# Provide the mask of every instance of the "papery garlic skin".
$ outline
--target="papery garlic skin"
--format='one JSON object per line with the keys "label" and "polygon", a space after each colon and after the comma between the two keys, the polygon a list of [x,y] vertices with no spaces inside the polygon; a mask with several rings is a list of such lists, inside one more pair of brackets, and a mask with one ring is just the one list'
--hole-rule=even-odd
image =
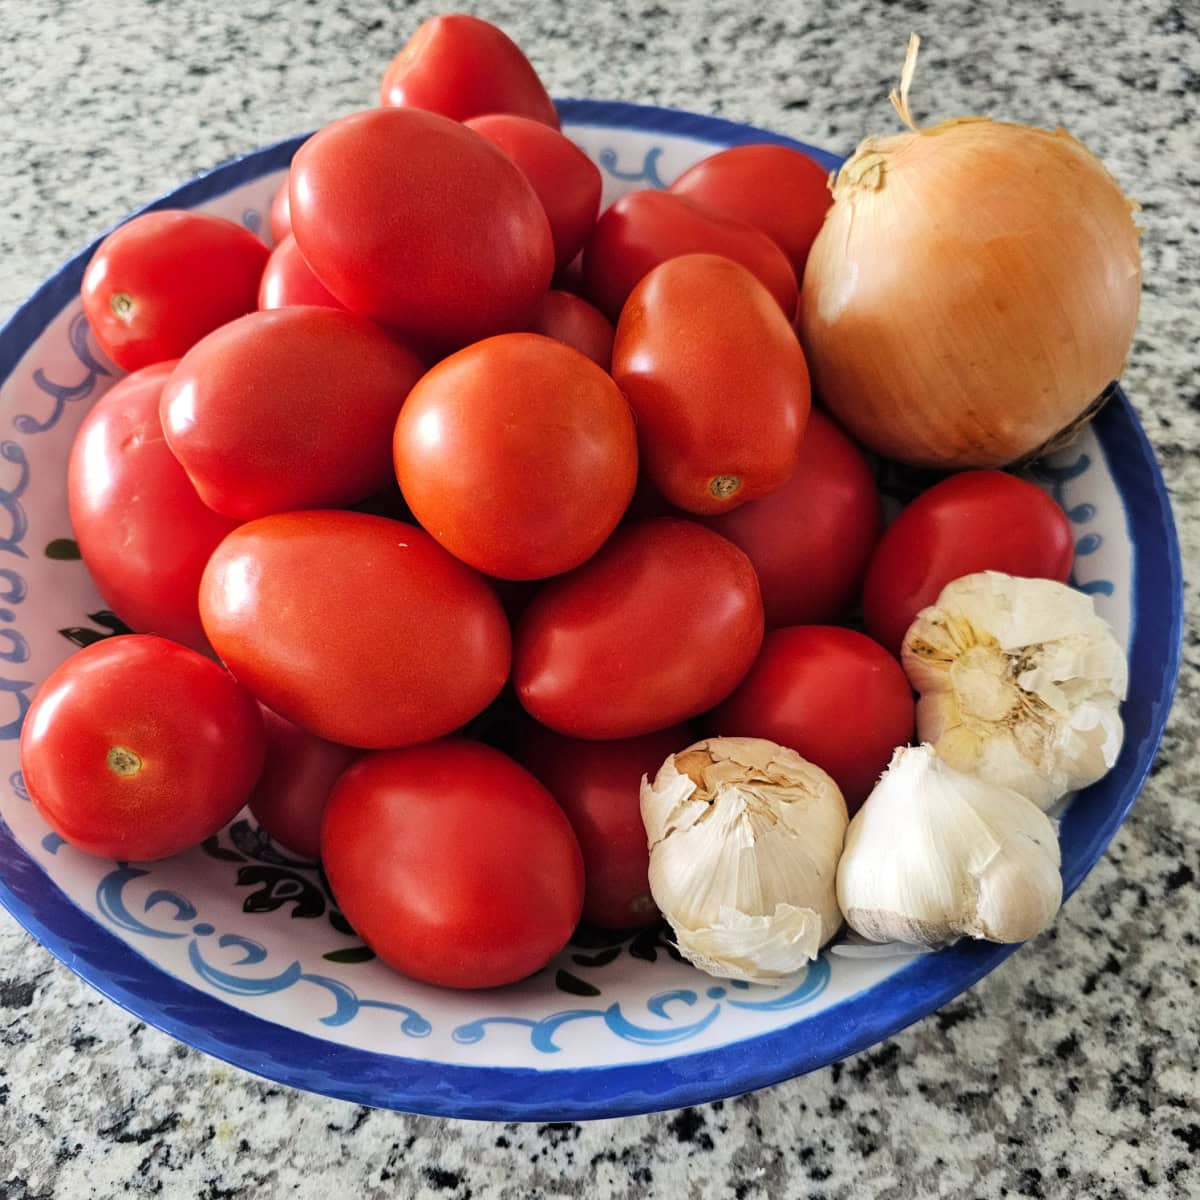
{"label": "papery garlic skin", "polygon": [[887,771],[850,824],[837,874],[837,897],[849,927],[872,942],[897,941],[937,948],[964,936],[998,942],[1017,942],[1029,939],[1048,925],[1061,905],[1060,853],[1055,828],[1042,811],[1021,795],[950,766],[928,745],[898,748]]}
{"label": "papery garlic skin", "polygon": [[984,572],[957,579],[944,587],[935,604],[920,612],[904,638],[901,654],[904,669],[920,697],[917,706],[917,734],[951,765],[1018,792],[1045,810],[1069,791],[1094,783],[1114,765],[1124,739],[1119,707],[1127,692],[1127,658],[1108,624],[1096,614],[1091,597],[1056,581],[1013,577],[997,572]]}
{"label": "papery garlic skin", "polygon": [[674,929],[679,950],[695,965],[714,976],[759,983],[782,980],[811,961],[842,924],[834,884],[848,819],[845,801],[831,777],[793,751],[761,738],[712,738],[668,758],[652,783],[643,777],[640,807],[650,846],[649,882],[654,900]]}

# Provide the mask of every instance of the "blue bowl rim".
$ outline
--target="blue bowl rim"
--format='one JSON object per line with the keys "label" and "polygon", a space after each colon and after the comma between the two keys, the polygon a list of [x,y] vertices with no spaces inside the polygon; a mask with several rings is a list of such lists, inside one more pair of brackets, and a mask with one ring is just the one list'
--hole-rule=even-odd
{"label": "blue bowl rim", "polygon": [[[0,902],[50,952],[109,999],[187,1045],[277,1082],[370,1106],[449,1117],[509,1121],[566,1121],[625,1116],[701,1103],[765,1087],[858,1053],[937,1009],[1006,959],[1017,947],[972,942],[918,959],[878,984],[804,1020],[801,1040],[790,1026],[713,1049],[652,1062],[570,1069],[478,1067],[418,1060],[341,1046],[248,1014],[169,975],[74,905],[0,822]],[[1134,549],[1130,695],[1125,708],[1127,739],[1114,773],[1076,798],[1062,826],[1064,891],[1069,896],[1098,859],[1134,803],[1151,766],[1170,711],[1180,660],[1184,609],[1180,551],[1166,488],[1147,437],[1120,388],[1095,423],[1124,507]],[[691,112],[612,101],[569,99],[557,103],[565,124],[620,128],[690,137],[724,146],[764,141],[800,148],[831,169],[841,161],[836,155],[769,131]],[[39,332],[77,295],[84,268],[100,238],[48,278],[0,329],[0,384],[6,380]],[[231,159],[138,210],[198,204],[287,165],[304,135]]]}

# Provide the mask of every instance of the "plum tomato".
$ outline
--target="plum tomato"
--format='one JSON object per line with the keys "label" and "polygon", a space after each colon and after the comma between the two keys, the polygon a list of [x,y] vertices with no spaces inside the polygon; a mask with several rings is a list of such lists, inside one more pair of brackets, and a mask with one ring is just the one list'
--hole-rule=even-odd
{"label": "plum tomato", "polygon": [[293,236],[289,232],[280,240],[271,253],[261,278],[258,296],[258,309],[265,310],[296,306],[319,306],[345,309],[342,305],[316,277],[300,253]]}
{"label": "plum tomato", "polygon": [[268,213],[268,225],[274,245],[278,246],[283,240],[291,234],[289,179],[285,176],[273,196]]}
{"label": "plum tomato", "polygon": [[614,330],[607,318],[588,302],[569,292],[551,289],[544,297],[529,324],[529,331],[553,338],[572,347],[590,359],[607,372],[611,366]]}

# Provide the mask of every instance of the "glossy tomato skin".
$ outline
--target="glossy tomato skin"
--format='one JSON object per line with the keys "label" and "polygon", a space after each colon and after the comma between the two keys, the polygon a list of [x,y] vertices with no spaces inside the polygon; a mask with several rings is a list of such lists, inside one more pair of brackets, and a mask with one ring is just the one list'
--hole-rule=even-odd
{"label": "glossy tomato skin", "polygon": [[500,986],[524,978],[541,968],[565,945],[579,919],[584,889],[583,860],[569,821],[544,787],[528,772],[495,749],[463,739],[449,739],[416,747],[367,755],[342,776],[327,806],[322,831],[322,859],[339,907],[363,939],[386,962],[410,977],[440,986],[469,989]]}
{"label": "glossy tomato skin", "polygon": [[385,71],[379,101],[386,106],[406,106],[432,111],[459,121],[487,113],[514,113],[558,129],[559,119],[553,103],[531,63],[516,44],[496,26],[470,15],[454,14],[434,17],[424,21]]}
{"label": "glossy tomato skin", "polygon": [[808,253],[833,199],[828,186],[828,171],[802,152],[782,145],[754,144],[727,148],[697,163],[671,184],[670,192],[688,199],[705,210],[746,223],[770,237],[787,255],[799,280],[802,276]]}
{"label": "glossy tomato skin", "polygon": [[412,108],[389,108],[351,114],[331,123],[308,140],[296,153],[289,176],[293,234],[306,261],[329,291],[352,311],[365,315],[423,346],[456,348],[491,335],[524,327],[550,284],[554,261],[553,239],[543,206],[523,173],[499,148],[457,122]]}
{"label": "glossy tomato skin", "polygon": [[498,146],[522,170],[543,204],[551,227],[555,250],[556,269],[562,269],[573,260],[582,248],[597,219],[602,189],[600,170],[581,149],[558,131],[536,120],[505,113],[492,113],[465,121],[467,126]]}
{"label": "glossy tomato skin", "polygon": [[742,548],[753,562],[762,588],[767,627],[833,622],[856,603],[866,567],[882,530],[882,506],[873,471],[857,445],[824,413],[814,408],[810,413],[800,451],[799,462],[791,477],[772,493],[726,513],[704,519],[707,525]]}
{"label": "glossy tomato skin", "polygon": [[612,374],[636,413],[642,468],[665,498],[678,507],[693,513],[720,513],[775,490],[795,472],[810,406],[810,385],[804,355],[791,327],[760,282],[746,269],[728,259],[706,254],[674,258],[653,269],[634,289],[622,311],[614,342]]}
{"label": "glossy tomato skin", "polygon": [[644,774],[652,778],[668,756],[684,749],[697,740],[688,726],[680,725],[641,737],[608,741],[588,741],[564,737],[529,721],[520,730],[516,757],[545,785],[564,810],[579,841],[585,866],[584,920],[602,929],[629,929],[655,921],[659,913],[648,888],[649,850],[640,808],[640,783]]}
{"label": "glossy tomato skin", "polygon": [[570,737],[609,739],[641,736],[688,719],[717,704],[737,685],[755,659],[762,640],[763,616],[758,582],[748,558],[730,542],[693,521],[665,518],[623,526],[596,556],[570,574],[544,585],[521,617],[515,631],[514,680],[521,705],[539,722]]}
{"label": "glossy tomato skin", "polygon": [[200,621],[196,598],[200,579],[210,554],[237,523],[207,508],[165,442],[159,416],[160,394],[176,363],[172,361],[141,369],[121,380],[94,405],[77,432],[68,463],[68,504],[72,527],[89,573],[106,602],[134,632],[155,633],[201,651],[209,648]]}
{"label": "glossy tomato skin", "polygon": [[266,705],[301,727],[330,741],[361,748],[383,748],[414,744],[450,733],[483,710],[501,690],[510,666],[510,633],[502,607],[484,580],[441,548],[422,530],[409,524],[356,512],[311,511],[272,515],[239,527],[217,548],[203,576],[200,593],[201,617],[211,644],[236,677]]}
{"label": "glossy tomato skin", "polygon": [[289,180],[286,175],[274,194],[268,213],[268,225],[274,245],[278,246],[283,240],[291,234]]}
{"label": "glossy tomato skin", "polygon": [[293,236],[288,232],[277,244],[271,254],[261,278],[258,296],[258,309],[265,310],[295,306],[317,306],[345,309],[342,305],[316,277],[300,253]]}
{"label": "glossy tomato skin", "polygon": [[607,372],[611,367],[614,328],[606,317],[585,300],[569,292],[558,290],[549,290],[536,310],[528,328],[530,332],[538,333],[565,343],[586,356]]}
{"label": "glossy tomato skin", "polygon": [[363,755],[361,751],[322,739],[302,729],[264,706],[260,706],[264,723],[266,752],[262,770],[248,802],[251,813],[272,839],[294,852],[314,860],[320,855],[320,832],[323,813],[334,785],[347,767]]}
{"label": "glossy tomato skin", "polygon": [[298,508],[352,504],[382,489],[391,478],[390,435],[404,399],[424,369],[420,360],[368,321],[347,312],[323,307],[294,307],[250,314],[210,334],[181,360],[162,390],[161,417],[167,440],[206,505],[225,515],[245,519]]}
{"label": "glossy tomato skin", "polygon": [[417,520],[451,553],[484,573],[511,580],[542,578],[569,570],[593,555],[617,525],[632,496],[637,474],[637,440],[629,405],[610,377],[590,360],[561,342],[532,333],[505,334],[467,347],[434,366],[414,388],[396,422],[394,446],[396,477]]}
{"label": "glossy tomato skin", "polygon": [[744,223],[704,211],[685,198],[667,192],[646,190],[628,194],[617,201],[600,216],[584,249],[583,272],[587,297],[615,322],[625,302],[639,281],[653,268],[677,256],[691,254],[719,255],[737,262],[754,274],[774,297],[789,323],[794,318],[799,294],[795,272],[783,251],[768,236]]}
{"label": "glossy tomato skin", "polygon": [[870,562],[863,590],[863,616],[869,633],[897,654],[905,633],[919,611],[935,602],[943,587],[954,579],[988,569],[1013,575],[1067,581],[1073,564],[1074,540],[1067,517],[1055,501],[1031,483],[995,469],[957,473],[940,482],[913,500],[885,531]]}
{"label": "glossy tomato skin", "polygon": [[261,240],[240,225],[205,213],[182,210],[165,210],[138,215],[106,237],[90,261],[82,282],[83,308],[89,324],[101,347],[120,367],[131,371],[180,356],[212,330],[255,308],[259,280],[270,252]]}
{"label": "glossy tomato skin", "polygon": [[26,716],[21,737],[21,768],[30,797],[51,827],[72,845],[90,854],[122,860],[147,860],[165,857],[196,846],[227,823],[244,804],[263,762],[264,734],[258,706],[224,668],[192,650],[162,638],[137,634],[114,637],[88,646],[65,661],[45,680]]}
{"label": "glossy tomato skin", "polygon": [[831,626],[795,626],[768,632],[757,660],[740,686],[709,716],[709,727],[714,736],[762,737],[791,748],[829,773],[840,786],[851,814],[860,806],[889,762],[894,748],[910,742],[916,718],[911,688],[898,661],[874,641],[857,631]]}

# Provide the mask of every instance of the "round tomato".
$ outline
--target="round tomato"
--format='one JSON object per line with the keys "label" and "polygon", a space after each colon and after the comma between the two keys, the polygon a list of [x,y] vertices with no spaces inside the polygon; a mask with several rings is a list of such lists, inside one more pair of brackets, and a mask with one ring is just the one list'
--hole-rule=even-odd
{"label": "round tomato", "polygon": [[792,749],[830,774],[841,789],[851,814],[861,805],[888,764],[895,747],[909,743],[914,728],[915,712],[911,688],[898,662],[879,645],[861,633],[833,626],[798,626],[773,631],[765,636],[761,653],[743,682],[711,715],[708,721],[713,735],[765,738]]}
{"label": "round tomato", "polygon": [[523,329],[550,284],[554,261],[553,240],[543,205],[519,168],[496,146],[452,119],[413,109],[390,108],[350,114],[325,127],[299,148],[290,171],[292,230],[303,256],[322,283],[348,308],[376,320],[424,346],[458,347],[496,333]]}
{"label": "round tomato", "polygon": [[293,236],[289,233],[279,240],[268,261],[261,279],[258,297],[258,309],[265,310],[294,306],[320,306],[340,309],[344,307],[316,277],[300,253]]}
{"label": "round tomato", "polygon": [[636,432],[629,406],[610,376],[583,355],[557,341],[534,334],[505,334],[470,346],[435,365],[414,388],[396,422],[394,448],[396,476],[416,519],[450,552],[485,573],[508,579],[535,579],[564,572],[591,557],[617,525],[633,493],[637,472]]}
{"label": "round tomato", "polygon": [[224,668],[192,650],[162,638],[136,634],[110,638],[87,647],[65,661],[45,680],[25,718],[20,745],[22,774],[31,799],[50,826],[71,845],[90,854],[122,860],[146,860],[166,857],[197,845],[227,823],[244,804],[263,763],[264,737],[260,709]]}
{"label": "round tomato", "polygon": [[640,809],[640,785],[643,774],[653,777],[666,758],[693,743],[696,737],[687,726],[676,726],[638,738],[605,741],[587,741],[564,737],[527,721],[520,730],[517,757],[548,789],[563,808],[580,843],[585,869],[584,920],[600,928],[623,929],[644,925],[657,918],[658,911],[648,889],[649,849]]}
{"label": "round tomato", "polygon": [[798,279],[802,278],[808,252],[832,203],[828,171],[802,152],[786,146],[770,144],[753,144],[727,148],[697,163],[671,184],[670,193],[683,196],[707,211],[744,222],[768,235],[789,257]]}
{"label": "round tomato", "polygon": [[540,303],[529,325],[529,331],[553,338],[570,346],[590,359],[607,372],[611,366],[614,331],[610,322],[599,311],[586,301],[566,291],[550,290]]}
{"label": "round tomato", "polygon": [[236,522],[213,511],[203,503],[165,441],[159,417],[160,394],[175,362],[168,362],[137,371],[114,385],[88,413],[76,434],[68,464],[67,487],[71,523],[85,564],[104,600],[134,631],[159,634],[199,650],[208,649],[196,604],[200,578],[211,553]]}
{"label": "round tomato", "polygon": [[717,255],[736,261],[755,275],[774,297],[789,323],[795,314],[798,296],[796,275],[784,252],[764,233],[742,222],[708,213],[684,198],[666,192],[648,190],[631,193],[618,200],[602,214],[585,245],[583,271],[587,295],[598,308],[615,321],[634,286],[653,268],[676,256],[699,253]]}
{"label": "round tomato", "polygon": [[542,587],[520,619],[515,634],[514,679],[521,704],[538,722],[566,735],[592,739],[632,737],[662,729],[703,712],[727,695],[750,667],[762,642],[763,622],[760,588],[748,557],[730,542],[693,521],[666,518],[623,526],[596,556],[573,572]]}
{"label": "round tomato", "polygon": [[773,491],[795,472],[810,405],[809,377],[803,353],[791,327],[765,289],[749,271],[730,260],[707,254],[677,257],[653,269],[633,290],[618,322],[613,352],[613,377],[628,398],[638,421],[639,450],[645,472],[667,500],[688,512],[717,513]]}
{"label": "round tomato", "polygon": [[259,282],[269,254],[266,245],[244,227],[215,216],[183,210],[163,210],[139,215],[106,236],[89,263],[82,282],[83,308],[89,324],[102,349],[121,367],[129,371],[181,356],[210,331],[255,308]]}
{"label": "round tomato", "polygon": [[424,21],[388,67],[381,84],[381,104],[426,109],[460,121],[486,113],[516,113],[557,128],[560,122],[554,106],[535,70],[518,46],[497,27],[471,15],[453,14],[434,17]]}
{"label": "round tomato", "polygon": [[555,129],[529,118],[505,113],[494,113],[465,121],[467,126],[498,146],[525,174],[545,208],[553,236],[557,268],[561,269],[571,262],[582,248],[596,220],[601,199],[602,183],[599,169],[581,149]]}
{"label": "round tomato", "polygon": [[274,243],[277,247],[285,238],[291,235],[289,180],[286,175],[274,194],[268,213],[268,226]]}
{"label": "round tomato", "polygon": [[579,918],[584,890],[584,869],[579,847],[566,816],[535,777],[495,749],[460,738],[366,756],[341,777],[326,808],[322,831],[322,860],[340,909],[363,939],[384,961],[413,978],[445,987],[484,988],[515,982],[542,968],[566,944]]}
{"label": "round tomato", "polygon": [[499,601],[485,582],[415,526],[362,513],[329,511],[279,514],[241,525],[216,549],[200,583],[201,618],[211,644],[236,677],[266,705],[311,733],[351,747],[380,748],[413,744],[452,732],[485,708],[501,690],[510,668],[510,631]]}
{"label": "round tomato", "polygon": [[361,756],[361,751],[320,738],[300,728],[266,707],[262,707],[266,738],[266,753],[262,771],[249,800],[251,814],[273,839],[294,852],[315,860],[320,854],[320,832],[323,813],[334,785],[345,769]]}
{"label": "round tomato", "polygon": [[250,314],[208,335],[179,362],[163,390],[160,415],[168,443],[205,503],[221,514],[246,519],[291,509],[345,505],[358,501],[383,488],[392,476],[388,442],[406,394],[424,370],[421,361],[368,321],[347,312],[323,307],[294,307]]}
{"label": "round tomato", "polygon": [[800,447],[799,463],[791,477],[771,494],[729,512],[705,519],[705,523],[743,549],[752,560],[759,578],[768,628],[797,624],[814,624],[835,620],[856,602],[866,566],[882,529],[882,509],[875,478],[861,450],[830,418],[813,408]]}
{"label": "round tomato", "polygon": [[897,654],[904,635],[919,611],[935,602],[944,586],[955,579],[988,569],[1018,576],[1067,581],[1073,563],[1074,543],[1068,518],[1055,501],[1033,484],[995,469],[955,473],[919,496],[906,507],[884,533],[870,562],[863,590],[863,616],[869,633]]}

